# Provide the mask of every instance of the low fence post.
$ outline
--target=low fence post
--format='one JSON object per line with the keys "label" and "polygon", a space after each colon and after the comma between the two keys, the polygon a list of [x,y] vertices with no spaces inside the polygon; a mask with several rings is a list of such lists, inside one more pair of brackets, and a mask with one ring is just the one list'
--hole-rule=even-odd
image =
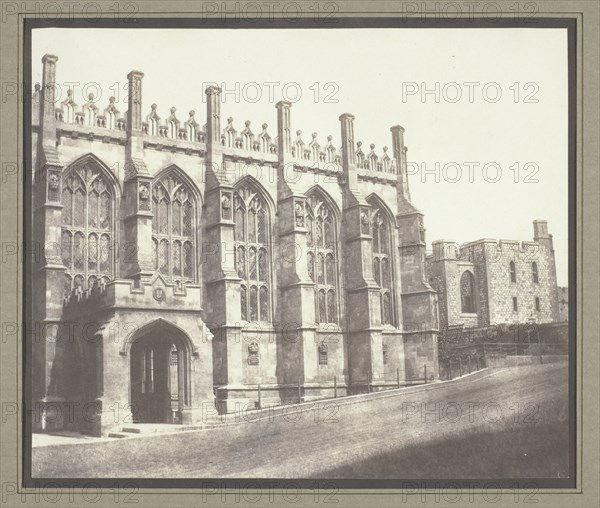
{"label": "low fence post", "polygon": [[334,398],[337,398],[337,376],[334,376]]}
{"label": "low fence post", "polygon": [[424,384],[427,384],[427,364],[424,364]]}
{"label": "low fence post", "polygon": [[459,358],[459,377],[462,377],[462,361],[460,355]]}
{"label": "low fence post", "polygon": [[371,393],[371,373],[369,372],[367,372],[367,392],[370,393]]}
{"label": "low fence post", "polygon": [[301,383],[301,382],[302,381],[298,380],[298,386],[297,384],[298,390],[298,403],[299,405],[302,401]]}
{"label": "low fence post", "polygon": [[258,384],[258,409],[262,409],[262,405],[261,390],[261,386],[262,385]]}
{"label": "low fence post", "polygon": [[471,357],[470,355],[468,358],[468,368],[469,370],[468,369],[469,374],[472,372]]}
{"label": "low fence post", "polygon": [[397,388],[400,388],[400,377],[399,368],[396,369],[397,379]]}

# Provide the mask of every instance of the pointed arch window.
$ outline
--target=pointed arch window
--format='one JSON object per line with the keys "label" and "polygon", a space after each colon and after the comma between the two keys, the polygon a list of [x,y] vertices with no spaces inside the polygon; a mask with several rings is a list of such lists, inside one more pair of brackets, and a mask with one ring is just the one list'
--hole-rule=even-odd
{"label": "pointed arch window", "polygon": [[98,282],[107,282],[113,278],[114,208],[115,198],[113,188],[97,163],[91,162],[75,166],[64,176],[61,202],[63,206],[61,224],[61,251],[63,264],[66,268],[64,277],[64,296],[68,295],[74,288],[88,289]]}
{"label": "pointed arch window", "polygon": [[153,213],[152,228],[152,236],[155,268],[169,281],[196,282],[196,251],[195,226],[196,204],[191,191],[175,173],[169,172],[152,185],[152,209]]}
{"label": "pointed arch window", "polygon": [[393,325],[394,323],[392,280],[393,276],[391,251],[391,231],[389,223],[384,214],[380,209],[374,208],[374,212],[372,216],[373,234],[372,254],[373,256],[373,272],[375,280],[380,289],[381,324],[385,325]]}
{"label": "pointed arch window", "polygon": [[268,242],[270,227],[270,220],[267,205],[262,196],[247,185],[236,190],[234,197],[234,243],[235,263],[238,276],[242,279],[240,287],[240,303],[242,320],[253,322],[263,321],[269,321],[271,314],[271,292],[270,288],[271,270],[271,263]]}
{"label": "pointed arch window", "polygon": [[334,323],[339,324],[338,297],[339,299],[337,269],[337,245],[336,236],[337,226],[334,214],[328,204],[317,196],[311,196],[306,204],[307,252],[307,259],[309,276],[315,285],[315,299],[316,305],[315,314],[317,323]]}
{"label": "pointed arch window", "polygon": [[465,271],[462,275],[460,281],[461,307],[462,313],[476,313],[475,300],[475,283],[473,274],[469,271]]}

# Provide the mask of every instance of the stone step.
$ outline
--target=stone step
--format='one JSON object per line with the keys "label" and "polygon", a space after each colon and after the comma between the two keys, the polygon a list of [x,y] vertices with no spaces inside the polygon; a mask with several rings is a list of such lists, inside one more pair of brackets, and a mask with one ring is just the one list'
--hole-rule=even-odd
{"label": "stone step", "polygon": [[122,432],[127,433],[136,433],[138,434],[142,432],[142,429],[140,428],[128,427],[123,427],[121,430]]}
{"label": "stone step", "polygon": [[108,437],[113,438],[126,438],[131,437],[128,435],[123,433],[115,432],[114,433],[110,433],[109,432]]}
{"label": "stone step", "polygon": [[133,434],[143,434],[168,433],[200,430],[207,427],[207,425],[192,425],[170,424],[146,424],[142,423],[140,424],[134,424],[133,426],[123,427],[121,430],[122,433]]}

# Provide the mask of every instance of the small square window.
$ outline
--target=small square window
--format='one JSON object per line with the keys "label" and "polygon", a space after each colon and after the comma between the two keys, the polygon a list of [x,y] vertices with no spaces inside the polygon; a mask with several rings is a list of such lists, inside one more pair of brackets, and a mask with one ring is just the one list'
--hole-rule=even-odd
{"label": "small square window", "polygon": [[518,302],[517,297],[513,297],[512,299],[513,305],[513,311],[517,312],[518,310]]}
{"label": "small square window", "polygon": [[247,361],[248,365],[255,366],[259,365],[259,347],[257,342],[254,341],[248,345],[248,357]]}
{"label": "small square window", "polygon": [[323,342],[319,345],[318,351],[319,365],[328,365],[328,349],[327,345]]}

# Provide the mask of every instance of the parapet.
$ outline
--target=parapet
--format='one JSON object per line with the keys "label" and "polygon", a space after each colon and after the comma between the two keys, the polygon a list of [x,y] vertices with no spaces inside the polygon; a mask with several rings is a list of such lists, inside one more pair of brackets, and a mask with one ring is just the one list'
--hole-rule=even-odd
{"label": "parapet", "polygon": [[117,309],[123,307],[145,309],[178,310],[182,309],[196,311],[201,309],[200,286],[193,284],[173,282],[167,282],[157,273],[151,280],[142,283],[138,286],[131,280],[118,279],[107,282],[102,281],[83,291],[76,288],[66,297],[64,302],[65,310],[68,314],[94,313],[101,312],[106,309]]}
{"label": "parapet", "polygon": [[[67,97],[52,109],[58,129],[71,133],[76,137],[86,134],[123,144],[134,126],[128,125],[128,112],[134,112],[139,123],[135,135],[141,131],[145,146],[156,147],[170,146],[181,147],[192,153],[198,150],[202,155],[207,142],[207,126],[197,122],[195,110],[191,109],[185,121],[179,119],[175,108],[171,107],[168,114],[160,114],[157,104],[151,104],[149,112],[142,121],[140,110],[142,102],[141,81],[144,75],[141,71],[131,71],[128,75],[130,89],[127,102],[128,111],[121,112],[116,97],[110,97],[107,104],[101,106],[94,94],[89,94],[84,104],[77,105],[72,89],[67,90]],[[396,182],[403,167],[407,150],[404,144],[404,129],[397,125],[392,127],[392,149],[390,154],[386,145],[377,151],[374,143],[369,144],[367,149],[363,149],[363,143],[350,138],[351,163],[361,178],[374,178],[390,183]],[[245,120],[243,129],[237,130],[234,126],[233,118],[229,117],[225,128],[221,129],[219,120],[215,125],[220,133],[211,142],[220,141],[225,156],[240,157],[275,163],[278,157],[278,139],[270,135],[267,123],[262,123],[259,131],[253,132],[250,120]],[[342,172],[342,149],[333,145],[333,136],[328,135],[325,141],[319,141],[317,132],[312,133],[310,141],[304,141],[301,130],[296,130],[296,139],[290,139],[285,149],[290,151],[291,161],[299,167]],[[56,57],[48,55],[43,59],[45,71],[54,76]],[[205,92],[218,102],[221,91],[219,87],[209,87]],[[38,84],[33,95],[33,101],[45,100]],[[289,113],[284,120],[278,117],[278,121],[287,122],[284,131],[290,135]],[[277,108],[285,107],[289,110],[291,103],[281,100]],[[354,117],[349,112],[340,116],[340,121]],[[34,122],[41,120],[34,115]],[[115,132],[110,134],[105,129]]]}

